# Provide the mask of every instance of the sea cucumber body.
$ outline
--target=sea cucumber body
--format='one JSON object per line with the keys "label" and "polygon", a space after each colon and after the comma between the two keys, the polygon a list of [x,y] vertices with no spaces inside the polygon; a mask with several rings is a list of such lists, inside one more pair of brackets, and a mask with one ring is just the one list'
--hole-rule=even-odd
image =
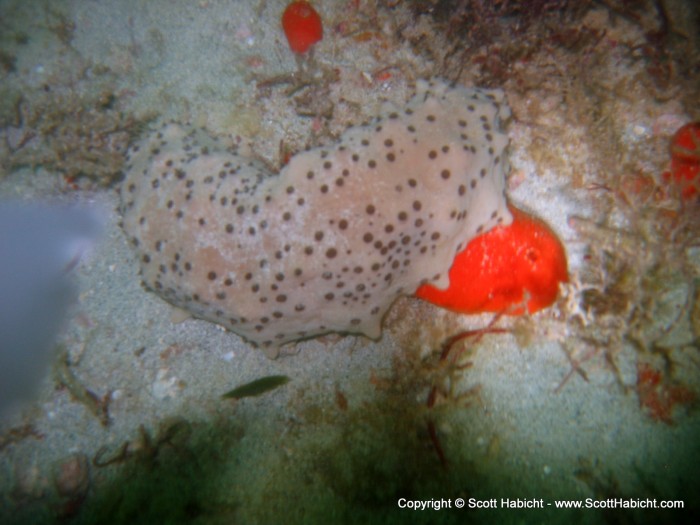
{"label": "sea cucumber body", "polygon": [[367,125],[349,128],[336,144],[299,153],[277,174],[271,173],[262,163],[240,155],[203,131],[169,123],[151,134],[130,151],[128,172],[122,188],[123,225],[139,255],[145,285],[168,301],[241,335],[254,344],[275,350],[280,344],[329,332],[361,333],[376,339],[381,333],[381,319],[397,296],[413,293],[419,285],[428,282],[442,289],[448,285],[448,271],[455,256],[475,235],[511,221],[504,194],[507,136],[500,131],[500,120],[510,115],[501,92],[457,87],[438,82],[418,84],[416,96],[403,109],[390,110]]}

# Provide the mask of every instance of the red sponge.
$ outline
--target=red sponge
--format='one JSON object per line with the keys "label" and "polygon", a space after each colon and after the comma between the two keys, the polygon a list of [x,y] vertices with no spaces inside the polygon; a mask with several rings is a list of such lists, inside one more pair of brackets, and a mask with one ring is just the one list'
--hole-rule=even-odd
{"label": "red sponge", "polygon": [[312,45],[321,40],[323,35],[322,22],[320,17],[316,10],[306,1],[301,0],[292,2],[288,5],[283,14],[282,19],[282,26],[292,51],[299,54],[305,53]]}
{"label": "red sponge", "polygon": [[462,252],[457,255],[449,272],[450,286],[445,290],[440,290],[430,285],[424,285],[418,288],[416,296],[442,307],[461,313],[495,312],[516,315],[524,314],[526,304],[528,313],[533,313],[552,304],[557,297],[559,282],[568,282],[567,261],[563,246],[551,229],[542,221],[510,206],[513,218],[511,225],[497,227],[473,239]]}
{"label": "red sponge", "polygon": [[700,195],[700,122],[693,122],[683,126],[675,133],[670,146],[671,160],[671,171],[664,174],[665,180],[673,180],[680,188],[682,198],[687,200],[692,199]]}

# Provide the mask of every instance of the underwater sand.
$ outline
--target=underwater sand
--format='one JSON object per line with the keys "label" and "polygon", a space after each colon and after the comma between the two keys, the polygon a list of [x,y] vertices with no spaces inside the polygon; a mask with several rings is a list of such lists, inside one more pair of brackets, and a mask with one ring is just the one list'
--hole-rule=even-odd
{"label": "underwater sand", "polygon": [[[119,121],[134,137],[153,120],[187,121],[240,141],[242,147],[276,167],[284,153],[331,141],[348,124],[375,116],[383,98],[404,104],[415,79],[458,74],[435,54],[444,44],[428,17],[414,18],[407,4],[392,2],[315,2],[327,29],[310,62],[298,65],[278,24],[284,1],[121,1],[107,2],[0,2],[2,166],[0,196],[90,203],[103,211],[105,224],[102,241],[73,271],[79,295],[57,344],[60,350],[36,398],[0,421],[0,523],[52,523],[644,523],[681,522],[700,509],[700,413],[693,403],[680,403],[664,422],[643,405],[638,376],[640,363],[651,363],[666,383],[700,394],[700,355],[698,351],[700,253],[695,242],[680,249],[649,225],[659,207],[685,218],[692,233],[698,209],[659,206],[649,201],[615,209],[617,195],[590,187],[634,173],[659,175],[667,162],[666,144],[677,127],[700,116],[690,105],[698,77],[671,77],[670,86],[641,82],[652,59],[630,60],[632,44],[642,42],[651,14],[634,22],[599,5],[577,23],[591,30],[580,43],[524,59],[502,79],[466,65],[460,82],[504,89],[516,116],[510,126],[512,172],[507,183],[512,201],[545,219],[564,241],[569,257],[571,284],[558,304],[527,319],[500,319],[492,326],[506,330],[466,339],[459,362],[451,367],[437,358],[443,341],[457,332],[487,327],[494,316],[457,316],[408,297],[397,301],[385,320],[382,339],[331,335],[285,347],[276,361],[215,324],[186,317],[140,285],[137,259],[119,225],[118,182],[101,156],[99,178],[80,177],[80,168],[51,157],[60,140],[24,143],[32,129],[55,129],[46,122],[71,120],[60,108],[88,106]],[[555,508],[555,500],[683,500],[686,510],[565,510]],[[580,58],[612,86],[602,93],[601,116],[589,122],[572,120],[572,115],[591,113],[579,77],[564,75]],[[220,396],[241,384],[270,375],[288,375],[289,383],[255,397],[227,401]],[[457,500],[543,499],[544,509],[453,509]],[[636,286],[613,280],[596,304],[586,293],[601,273],[622,267]],[[679,1],[666,3],[675,29],[694,45],[692,16],[678,15],[690,7]],[[452,509],[414,511],[398,508],[399,500],[451,500]],[[436,40],[421,51],[414,43],[422,33]],[[683,264],[663,270],[677,249]],[[439,391],[433,407],[426,402],[433,386]],[[620,301],[605,303],[619,289]],[[116,114],[134,118],[128,126]]]}

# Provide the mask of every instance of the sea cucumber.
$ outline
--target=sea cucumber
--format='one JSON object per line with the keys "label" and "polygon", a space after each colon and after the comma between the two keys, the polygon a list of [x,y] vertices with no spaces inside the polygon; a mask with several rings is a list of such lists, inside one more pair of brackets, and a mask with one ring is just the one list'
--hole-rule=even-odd
{"label": "sea cucumber", "polygon": [[397,297],[413,293],[422,283],[444,288],[449,285],[448,271],[455,256],[474,236],[512,220],[504,195],[507,137],[501,130],[501,121],[511,114],[501,91],[459,87],[437,80],[417,83],[416,94],[403,109],[389,108],[369,124],[349,128],[336,144],[298,153],[275,175],[260,161],[242,156],[203,130],[169,123],[152,132],[128,152],[127,174],[121,190],[124,229],[138,252],[144,284],[166,300],[202,318],[219,324],[274,353],[281,344],[330,332],[359,333],[375,339],[381,334],[381,319]]}

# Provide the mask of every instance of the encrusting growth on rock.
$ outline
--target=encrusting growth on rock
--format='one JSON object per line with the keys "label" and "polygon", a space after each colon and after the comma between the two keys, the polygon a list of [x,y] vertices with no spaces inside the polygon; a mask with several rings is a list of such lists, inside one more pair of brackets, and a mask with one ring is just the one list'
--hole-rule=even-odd
{"label": "encrusting growth on rock", "polygon": [[296,154],[278,174],[270,173],[262,163],[240,155],[203,131],[167,123],[129,151],[128,172],[122,188],[123,226],[139,253],[144,284],[163,298],[199,317],[219,324],[274,352],[281,344],[330,332],[361,333],[373,338],[380,336],[382,317],[397,297],[412,293],[425,282],[442,289],[449,285],[448,271],[456,254],[475,236],[512,220],[504,194],[507,136],[500,131],[501,120],[511,114],[500,91],[452,87],[441,81],[419,82],[416,94],[403,109],[390,109],[367,125],[349,128],[336,144]]}

